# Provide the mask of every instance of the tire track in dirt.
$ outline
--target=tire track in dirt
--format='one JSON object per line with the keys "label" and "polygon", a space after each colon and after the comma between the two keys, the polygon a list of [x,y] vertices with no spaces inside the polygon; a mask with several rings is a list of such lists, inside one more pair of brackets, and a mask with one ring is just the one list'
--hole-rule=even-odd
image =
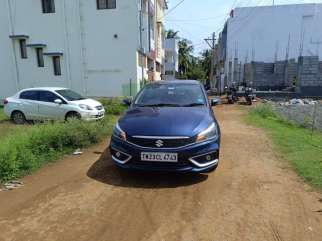
{"label": "tire track in dirt", "polygon": [[322,241],[322,204],[321,195],[310,190],[279,158],[273,150],[271,141],[263,131],[257,128],[244,124],[242,120],[243,112],[235,106],[220,106],[215,110],[222,129],[222,140],[221,163],[217,171],[208,175],[185,175],[154,173],[142,173],[120,172],[112,163],[108,156],[107,142],[85,150],[82,156],[68,156],[63,160],[43,168],[34,174],[23,179],[26,187],[10,192],[0,192],[0,241],[69,241],[73,240],[84,241],[90,240],[105,241],[137,241],[188,241],[193,240],[204,241]]}

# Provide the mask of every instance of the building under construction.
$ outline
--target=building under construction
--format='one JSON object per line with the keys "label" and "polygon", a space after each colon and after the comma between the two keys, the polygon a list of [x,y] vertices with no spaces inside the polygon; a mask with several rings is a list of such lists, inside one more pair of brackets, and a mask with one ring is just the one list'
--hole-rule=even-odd
{"label": "building under construction", "polygon": [[307,95],[322,95],[322,72],[321,68],[322,64],[319,60],[322,60],[322,31],[320,24],[322,21],[322,4],[296,4],[294,5],[260,6],[254,7],[237,8],[233,10],[220,35],[216,48],[215,61],[217,86],[222,90],[225,85],[246,83],[260,90],[280,90],[294,87],[292,88],[298,91],[307,92]]}

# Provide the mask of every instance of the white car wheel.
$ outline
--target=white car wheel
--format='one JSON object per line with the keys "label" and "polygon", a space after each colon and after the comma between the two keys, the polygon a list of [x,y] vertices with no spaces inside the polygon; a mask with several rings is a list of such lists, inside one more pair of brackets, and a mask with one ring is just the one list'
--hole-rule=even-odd
{"label": "white car wheel", "polygon": [[15,111],[12,115],[12,120],[15,124],[20,125],[24,124],[26,121],[25,117],[23,113],[19,111]]}
{"label": "white car wheel", "polygon": [[75,112],[70,112],[72,113],[68,113],[66,117],[66,121],[76,120],[80,120],[81,118],[80,114]]}

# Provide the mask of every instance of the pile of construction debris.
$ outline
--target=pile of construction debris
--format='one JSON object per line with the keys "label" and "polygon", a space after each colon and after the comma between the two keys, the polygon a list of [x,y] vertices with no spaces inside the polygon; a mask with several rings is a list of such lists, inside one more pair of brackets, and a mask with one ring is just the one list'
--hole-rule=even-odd
{"label": "pile of construction debris", "polygon": [[286,102],[280,102],[279,104],[282,106],[289,106],[298,105],[302,106],[309,105],[313,105],[318,104],[318,102],[311,99],[292,99]]}
{"label": "pile of construction debris", "polygon": [[322,130],[322,104],[318,101],[307,99],[293,99],[286,102],[280,102],[272,105],[277,114],[284,119],[291,121],[305,127],[313,128]]}

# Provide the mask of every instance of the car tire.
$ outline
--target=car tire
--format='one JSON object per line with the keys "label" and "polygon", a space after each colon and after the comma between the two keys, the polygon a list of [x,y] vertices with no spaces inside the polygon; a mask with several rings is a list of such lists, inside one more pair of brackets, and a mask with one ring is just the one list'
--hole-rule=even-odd
{"label": "car tire", "polygon": [[80,120],[81,118],[80,114],[76,112],[69,112],[66,116],[66,121],[76,120]]}
{"label": "car tire", "polygon": [[22,125],[26,123],[26,119],[24,114],[20,111],[14,111],[11,116],[12,121],[16,124],[18,125]]}

